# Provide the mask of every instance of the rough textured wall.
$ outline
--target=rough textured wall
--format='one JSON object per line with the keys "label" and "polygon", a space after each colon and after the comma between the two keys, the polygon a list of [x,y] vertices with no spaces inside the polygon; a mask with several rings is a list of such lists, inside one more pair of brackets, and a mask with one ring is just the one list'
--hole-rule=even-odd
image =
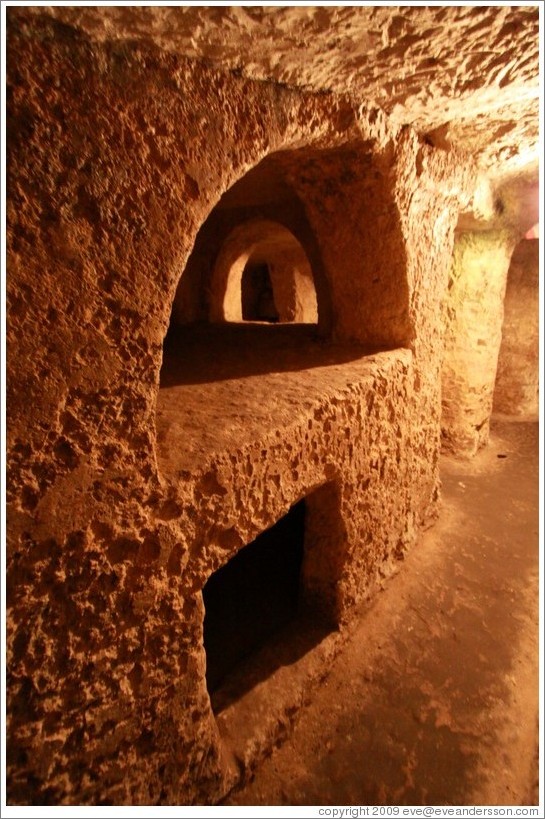
{"label": "rough textured wall", "polygon": [[537,419],[539,412],[538,398],[539,384],[539,239],[523,239],[514,250],[509,268],[504,305],[504,317],[494,396],[493,411],[521,419]]}
{"label": "rough textured wall", "polygon": [[515,241],[515,234],[509,230],[466,232],[457,234],[449,282],[449,290],[445,313],[445,353],[442,375],[442,431],[444,447],[449,451],[470,456],[487,443],[502,330],[504,298],[509,264]]}
{"label": "rough textured wall", "polygon": [[411,123],[419,133],[430,132],[435,144],[451,144],[480,152],[482,164],[496,175],[529,162],[529,153],[537,164],[539,129],[539,4],[512,7],[477,4],[459,6],[393,5],[346,6],[228,7],[211,9],[206,7],[54,7],[51,13],[68,22],[76,23],[99,39],[148,38],[167,50],[207,59],[256,79],[270,79],[293,86],[348,92],[352,98],[380,105],[399,123]]}
{"label": "rough textured wall", "polygon": [[[394,181],[388,171],[380,165],[380,151],[374,143],[363,144],[327,151],[300,151],[282,155],[278,160],[289,183],[305,206],[306,215],[319,249],[330,291],[333,336],[340,340],[380,346],[404,346],[411,340],[412,330],[408,315],[409,293],[406,277],[406,248],[398,206],[394,198]],[[379,242],[390,249],[389,255],[379,251]]]}
{"label": "rough textured wall", "polygon": [[445,297],[452,252],[457,209],[468,200],[468,195],[474,188],[476,178],[472,165],[464,166],[456,156],[434,151],[419,142],[409,129],[404,129],[396,147],[391,173],[395,180],[395,198],[399,208],[406,243],[409,314],[413,338],[411,345],[415,358],[414,386],[415,404],[419,422],[415,428],[411,446],[414,456],[412,469],[415,488],[419,486],[417,498],[415,489],[415,524],[420,524],[436,513],[435,501],[439,484],[438,465],[440,429],[440,376],[443,352],[444,327],[440,311]]}
{"label": "rough textured wall", "polygon": [[[414,381],[414,411],[417,418],[411,448],[414,458],[413,508],[409,515],[416,527],[433,515],[438,483],[439,397],[443,331],[440,308],[445,293],[454,237],[457,209],[467,202],[476,180],[475,168],[463,165],[456,155],[436,151],[421,143],[410,129],[402,129],[390,143],[377,143],[371,155],[367,146],[369,131],[364,109],[360,109],[358,121],[364,145],[358,149],[331,152],[327,158],[285,157],[289,180],[305,203],[307,216],[320,247],[323,262],[332,292],[333,327],[338,338],[373,345],[410,347],[415,354]],[[325,166],[327,173],[317,171]]]}
{"label": "rough textured wall", "polygon": [[[8,778],[11,802],[29,804],[176,804],[215,799],[227,786],[222,747],[206,690],[201,636],[203,572],[227,557],[309,484],[331,478],[341,464],[350,474],[344,496],[351,556],[338,591],[341,609],[364,595],[383,562],[414,540],[420,519],[432,503],[436,480],[438,391],[434,374],[440,298],[463,176],[452,186],[455,164],[439,152],[422,157],[414,137],[395,152],[384,119],[329,95],[311,96],[218,73],[159,51],[116,43],[97,45],[48,17],[13,8],[8,10],[8,254],[9,429],[8,434]],[[394,250],[410,261],[398,267],[413,336],[414,370],[406,358],[349,390],[352,397],[331,397],[324,409],[316,400],[306,411],[319,413],[317,431],[305,437],[294,426],[293,441],[306,471],[277,496],[266,515],[235,524],[221,499],[243,491],[233,475],[240,453],[220,453],[223,472],[169,477],[157,466],[156,411],[163,343],[177,285],[200,226],[225,189],[270,152],[309,144],[321,150],[355,140],[362,131],[378,147],[393,196],[381,217],[402,225]],[[351,243],[350,231],[342,232],[347,200],[334,193],[335,208],[319,215],[320,186],[304,203],[317,231],[331,228],[331,242]],[[281,445],[267,453],[252,495],[259,507],[284,457]],[[361,493],[366,474],[375,476],[366,516],[354,520],[350,492]],[[341,453],[337,438],[349,430],[366,448]],[[351,274],[338,265],[332,275],[341,278]],[[363,522],[372,534],[362,540]],[[429,240],[439,239],[430,255]]]}
{"label": "rough textured wall", "polygon": [[169,522],[173,514],[167,486],[158,475],[155,456],[155,411],[162,347],[177,282],[198,228],[225,188],[273,147],[301,139],[334,141],[345,137],[337,128],[338,106],[332,99],[315,99],[202,71],[171,56],[118,47],[97,48],[65,27],[41,18],[27,26],[25,13],[11,9],[9,45],[10,147],[9,170],[9,512],[10,788],[14,801],[150,802],[195,798],[185,782],[206,780],[211,743],[201,718],[203,692],[195,690],[195,635],[190,624],[194,606],[181,597],[179,578],[168,571],[170,554],[189,550],[191,532],[180,543]]}

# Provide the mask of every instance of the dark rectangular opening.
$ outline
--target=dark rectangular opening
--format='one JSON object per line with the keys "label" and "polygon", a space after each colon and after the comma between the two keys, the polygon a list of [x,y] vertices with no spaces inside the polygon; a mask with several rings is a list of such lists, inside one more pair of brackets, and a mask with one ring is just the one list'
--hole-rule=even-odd
{"label": "dark rectangular opening", "polygon": [[204,626],[204,642],[207,664],[206,676],[209,693],[216,691],[226,678],[244,659],[263,646],[269,638],[294,619],[298,611],[305,522],[305,503],[303,499],[291,508],[285,516],[241,550],[227,564],[211,575],[203,589],[205,611]]}

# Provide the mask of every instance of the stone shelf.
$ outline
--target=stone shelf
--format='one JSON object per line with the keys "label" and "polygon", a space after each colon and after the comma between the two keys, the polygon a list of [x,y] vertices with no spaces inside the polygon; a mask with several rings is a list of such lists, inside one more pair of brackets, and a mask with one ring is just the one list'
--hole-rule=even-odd
{"label": "stone shelf", "polygon": [[304,325],[271,325],[253,323],[225,325],[196,325],[180,328],[169,336],[166,344],[157,407],[157,434],[159,466],[164,474],[172,478],[198,470],[217,455],[250,444],[275,432],[281,437],[282,430],[305,418],[320,405],[366,381],[372,382],[380,368],[411,355],[405,350],[384,351],[355,345],[332,344],[317,337],[315,328]]}

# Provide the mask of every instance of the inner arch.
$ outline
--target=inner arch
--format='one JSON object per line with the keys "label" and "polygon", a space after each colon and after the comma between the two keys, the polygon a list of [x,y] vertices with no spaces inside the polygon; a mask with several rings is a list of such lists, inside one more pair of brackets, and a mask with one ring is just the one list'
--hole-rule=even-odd
{"label": "inner arch", "polygon": [[210,292],[209,319],[213,322],[238,322],[246,320],[310,323],[318,323],[318,311],[316,291],[311,266],[304,249],[293,233],[280,223],[270,220],[254,219],[237,226],[224,241],[214,267]]}

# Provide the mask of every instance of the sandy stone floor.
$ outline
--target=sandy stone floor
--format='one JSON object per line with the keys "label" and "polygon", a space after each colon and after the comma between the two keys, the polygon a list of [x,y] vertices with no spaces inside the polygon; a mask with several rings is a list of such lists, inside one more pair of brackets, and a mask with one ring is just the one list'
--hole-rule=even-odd
{"label": "sandy stone floor", "polygon": [[428,530],[375,600],[362,608],[357,625],[312,702],[300,715],[290,739],[263,763],[251,783],[225,800],[228,805],[439,805],[482,804],[537,805],[538,672],[538,424],[494,424],[490,445],[473,460],[465,462],[446,457],[442,460],[443,504],[439,521]]}

